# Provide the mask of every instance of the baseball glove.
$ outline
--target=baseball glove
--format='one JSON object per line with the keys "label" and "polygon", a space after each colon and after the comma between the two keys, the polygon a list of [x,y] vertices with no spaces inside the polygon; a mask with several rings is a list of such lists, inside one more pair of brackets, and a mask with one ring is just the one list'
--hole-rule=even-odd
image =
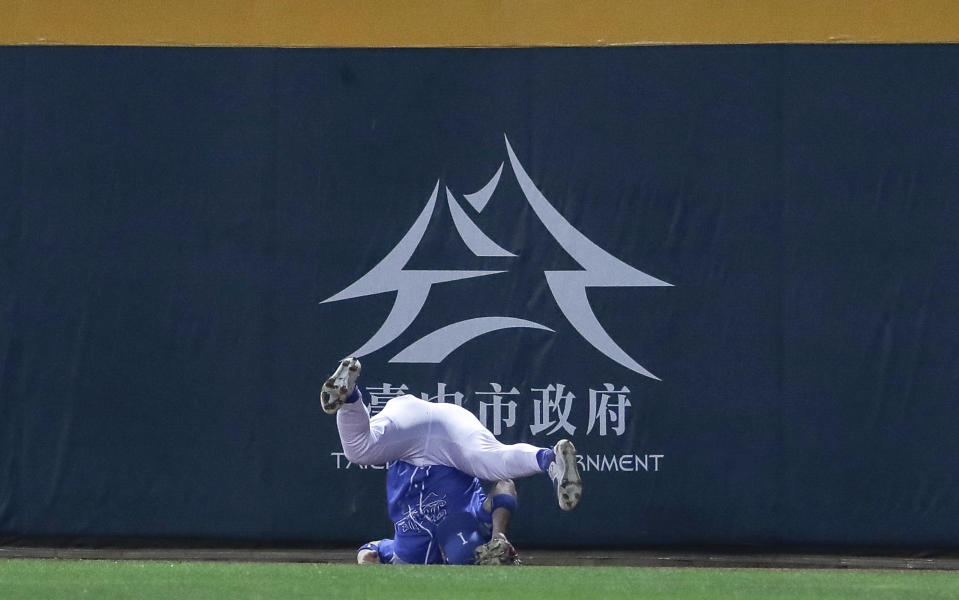
{"label": "baseball glove", "polygon": [[521,562],[515,549],[502,533],[488,543],[477,547],[474,553],[474,564],[478,565],[495,566],[505,565],[508,566],[519,566]]}

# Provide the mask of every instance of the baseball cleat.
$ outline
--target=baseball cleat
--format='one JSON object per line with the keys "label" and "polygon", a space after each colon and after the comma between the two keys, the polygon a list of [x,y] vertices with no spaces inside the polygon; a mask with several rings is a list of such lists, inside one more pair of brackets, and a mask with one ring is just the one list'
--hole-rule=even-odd
{"label": "baseball cleat", "polygon": [[582,492],[582,481],[577,464],[576,451],[573,443],[566,439],[558,441],[553,449],[555,457],[553,462],[548,466],[548,474],[553,482],[556,491],[559,507],[563,510],[571,510],[576,507],[580,500]]}
{"label": "baseball cleat", "polygon": [[361,371],[361,362],[352,357],[348,357],[341,360],[335,372],[326,381],[323,385],[320,394],[320,401],[322,409],[329,414],[335,414],[340,407],[355,389],[355,383]]}
{"label": "baseball cleat", "polygon": [[491,566],[504,565],[512,566],[521,564],[516,551],[513,546],[501,532],[489,542],[476,548],[474,552],[474,564]]}

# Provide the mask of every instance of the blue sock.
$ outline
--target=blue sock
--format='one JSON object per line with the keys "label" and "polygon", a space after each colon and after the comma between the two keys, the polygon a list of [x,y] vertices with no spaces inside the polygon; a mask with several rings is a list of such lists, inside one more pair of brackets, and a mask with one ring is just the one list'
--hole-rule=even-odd
{"label": "blue sock", "polygon": [[555,459],[555,455],[553,450],[548,448],[538,450],[537,455],[537,461],[540,468],[543,472],[547,472],[549,466]]}
{"label": "blue sock", "polygon": [[362,394],[360,390],[359,386],[355,386],[353,392],[345,399],[344,403],[353,403],[362,400]]}

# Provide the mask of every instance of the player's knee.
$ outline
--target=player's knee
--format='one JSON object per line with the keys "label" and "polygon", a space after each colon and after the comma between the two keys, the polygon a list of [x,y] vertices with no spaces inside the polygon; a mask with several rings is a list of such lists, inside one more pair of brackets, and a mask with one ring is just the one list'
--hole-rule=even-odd
{"label": "player's knee", "polygon": [[511,479],[498,480],[494,485],[490,495],[493,496],[504,494],[510,495],[515,498],[517,496],[515,484]]}
{"label": "player's knee", "polygon": [[368,458],[368,453],[366,447],[348,446],[344,446],[344,457],[351,463],[361,465],[367,465],[372,463]]}
{"label": "player's knee", "polygon": [[355,448],[349,447],[344,446],[344,456],[346,460],[352,463],[358,463],[359,454]]}

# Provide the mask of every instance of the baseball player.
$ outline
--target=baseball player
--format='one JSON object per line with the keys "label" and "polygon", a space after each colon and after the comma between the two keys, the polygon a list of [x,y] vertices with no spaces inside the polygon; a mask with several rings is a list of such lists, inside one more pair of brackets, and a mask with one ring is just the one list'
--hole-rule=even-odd
{"label": "baseball player", "polygon": [[[515,551],[505,538],[505,527],[516,504],[512,479],[545,472],[552,480],[560,509],[571,510],[578,504],[583,490],[573,443],[562,439],[552,448],[543,448],[524,443],[502,444],[470,412],[454,404],[430,403],[409,394],[390,399],[380,413],[372,418],[355,383],[362,367],[359,361],[350,357],[343,359],[320,392],[322,410],[337,417],[337,426],[345,457],[353,463],[366,465],[390,463],[387,478],[387,495],[397,537],[363,546],[357,560],[371,559],[370,552],[381,562],[396,562],[468,564],[465,547],[478,555],[496,554],[504,565]],[[498,482],[486,497],[478,480]]]}
{"label": "baseball player", "polygon": [[487,496],[479,480],[453,468],[439,465],[416,467],[400,460],[390,464],[387,474],[387,493],[390,516],[394,523],[395,538],[370,542],[359,549],[356,560],[361,564],[457,564],[508,565],[519,564],[517,553],[506,537],[510,517],[516,506],[515,487],[510,479],[496,482]]}

